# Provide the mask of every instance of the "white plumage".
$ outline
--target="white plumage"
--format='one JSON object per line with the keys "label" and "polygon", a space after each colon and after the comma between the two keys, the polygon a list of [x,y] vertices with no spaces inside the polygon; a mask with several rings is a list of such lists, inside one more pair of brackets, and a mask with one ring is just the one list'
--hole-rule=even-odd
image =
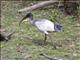
{"label": "white plumage", "polygon": [[46,34],[48,34],[48,31],[54,31],[54,24],[50,21],[46,19],[43,19],[35,21],[35,26],[42,32]]}

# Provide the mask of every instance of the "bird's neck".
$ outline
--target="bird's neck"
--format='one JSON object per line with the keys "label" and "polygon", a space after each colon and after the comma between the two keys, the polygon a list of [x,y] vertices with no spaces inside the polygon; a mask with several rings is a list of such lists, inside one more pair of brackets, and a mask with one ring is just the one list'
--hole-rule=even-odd
{"label": "bird's neck", "polygon": [[33,16],[30,16],[29,19],[30,23],[33,24]]}

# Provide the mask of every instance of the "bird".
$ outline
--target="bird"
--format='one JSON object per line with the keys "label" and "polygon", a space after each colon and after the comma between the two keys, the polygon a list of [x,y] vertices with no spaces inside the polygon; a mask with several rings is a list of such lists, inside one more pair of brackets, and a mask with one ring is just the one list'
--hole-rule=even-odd
{"label": "bird", "polygon": [[33,14],[30,12],[28,13],[27,13],[25,17],[22,18],[22,20],[20,20],[19,25],[23,22],[22,21],[28,18],[28,21],[34,26],[38,29],[38,31],[42,32],[42,34],[43,32],[45,36],[44,39],[44,44],[46,42],[47,36],[49,33],[50,32],[63,32],[63,26],[58,23],[55,23],[47,19],[35,18],[33,18]]}

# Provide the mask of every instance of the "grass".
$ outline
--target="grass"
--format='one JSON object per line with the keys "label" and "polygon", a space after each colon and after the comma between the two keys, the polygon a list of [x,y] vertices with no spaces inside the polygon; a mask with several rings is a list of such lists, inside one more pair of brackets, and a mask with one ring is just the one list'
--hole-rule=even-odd
{"label": "grass", "polygon": [[[19,1],[14,2],[16,1],[1,1],[1,24],[3,29],[4,29],[8,32],[16,31],[14,32],[16,33],[12,36],[11,40],[10,40],[7,42],[4,41],[0,43],[1,44],[0,49],[1,47],[1,59],[4,60],[25,60],[29,59],[34,60],[49,60],[43,56],[40,56],[40,53],[43,53],[49,56],[53,57],[57,57],[64,58],[64,60],[80,60],[80,27],[76,25],[80,25],[78,21],[74,16],[64,16],[60,11],[55,9],[51,10],[52,9],[46,10],[37,10],[31,13],[35,14],[34,15],[34,17],[40,18],[44,18],[49,19],[54,22],[57,21],[62,24],[64,28],[64,32],[58,33],[50,33],[51,38],[49,37],[48,36],[47,43],[46,45],[41,45],[42,41],[43,43],[44,34],[40,33],[36,28],[29,24],[29,22],[23,22],[19,28],[19,25],[18,24],[22,17],[22,16],[17,13],[17,9],[18,10],[23,7],[21,7],[21,2]],[[56,44],[57,45],[57,49],[53,49],[53,45],[52,45],[50,40],[52,39],[53,40],[53,44]],[[59,45],[62,45],[60,48]],[[31,38],[28,38],[29,37]]]}

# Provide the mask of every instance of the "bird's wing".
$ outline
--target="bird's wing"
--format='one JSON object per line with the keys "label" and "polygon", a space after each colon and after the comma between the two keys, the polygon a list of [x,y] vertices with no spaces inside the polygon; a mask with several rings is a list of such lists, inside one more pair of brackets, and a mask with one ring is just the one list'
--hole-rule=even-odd
{"label": "bird's wing", "polygon": [[48,20],[44,20],[46,19],[43,20],[39,20],[35,21],[35,25],[39,30],[44,31],[54,31],[54,23]]}

